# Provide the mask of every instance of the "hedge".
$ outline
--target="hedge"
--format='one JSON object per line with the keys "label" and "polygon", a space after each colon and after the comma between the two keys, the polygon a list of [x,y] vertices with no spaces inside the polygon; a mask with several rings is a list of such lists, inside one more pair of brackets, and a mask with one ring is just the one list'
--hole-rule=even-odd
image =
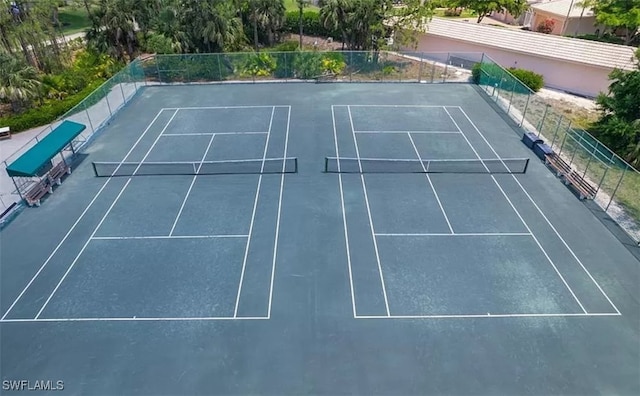
{"label": "hedge", "polygon": [[105,80],[96,80],[88,85],[81,91],[62,100],[50,100],[45,102],[45,104],[39,107],[30,109],[21,114],[8,116],[4,117],[0,117],[0,125],[10,127],[12,132],[19,132],[40,126],[46,125],[56,120],[74,107],[105,82]]}
{"label": "hedge", "polygon": [[[509,68],[508,70],[513,76],[519,80],[522,84],[514,84],[513,78],[507,75],[499,65],[488,63],[476,63],[472,69],[472,79],[475,84],[483,83],[493,85],[499,84],[503,89],[512,89],[517,92],[525,94],[529,92],[525,87],[537,93],[544,85],[544,80],[543,76],[534,72],[525,69]],[[502,76],[502,82],[499,80]]]}
{"label": "hedge", "polygon": [[[328,37],[340,37],[340,32],[338,32],[327,29],[321,24],[319,11],[313,10],[308,10],[303,12],[303,33],[306,35]],[[299,33],[299,11],[288,11],[285,15],[285,20],[282,31],[295,34]]]}
{"label": "hedge", "polygon": [[542,75],[529,70],[516,68],[508,68],[509,72],[515,77],[523,83],[529,88],[535,92],[538,92],[544,85],[544,79]]}

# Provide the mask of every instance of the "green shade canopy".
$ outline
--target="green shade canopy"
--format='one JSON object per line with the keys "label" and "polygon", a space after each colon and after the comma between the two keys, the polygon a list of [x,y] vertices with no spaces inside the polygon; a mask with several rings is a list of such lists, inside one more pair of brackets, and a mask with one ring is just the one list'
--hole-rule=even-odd
{"label": "green shade canopy", "polygon": [[59,153],[87,127],[85,125],[70,121],[65,121],[55,129],[6,168],[8,175],[12,177],[29,177],[36,176],[37,171],[45,164],[51,160],[55,155]]}

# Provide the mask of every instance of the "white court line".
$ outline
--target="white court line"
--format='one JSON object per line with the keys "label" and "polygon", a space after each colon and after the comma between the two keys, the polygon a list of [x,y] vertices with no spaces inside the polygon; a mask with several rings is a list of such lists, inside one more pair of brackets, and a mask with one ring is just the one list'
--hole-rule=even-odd
{"label": "white court line", "polygon": [[[573,250],[564,239],[555,227],[537,204],[529,193],[515,176],[516,175],[511,175],[521,189],[554,232],[568,250],[572,256],[578,263],[598,289],[619,315],[621,313],[616,306],[593,277]],[[494,148],[473,122],[462,108],[458,107],[463,114],[486,143],[497,157],[500,158]]]}
{"label": "white court line", "polygon": [[420,163],[422,167],[429,185],[434,195],[442,213],[445,219],[451,234],[455,233],[439,197],[437,192],[427,171],[424,165],[424,163],[412,137],[411,133],[407,133],[407,134]]}
{"label": "white court line", "polygon": [[270,318],[266,317],[193,317],[134,317],[130,318],[122,317],[111,317],[109,318],[52,318],[30,319],[12,319],[0,320],[0,323],[40,323],[63,322],[148,322],[183,321],[223,321],[246,320],[266,320]]}
{"label": "white court line", "polygon": [[192,107],[179,107],[163,108],[163,110],[205,110],[226,109],[253,109],[260,108],[287,107],[291,107],[288,105],[253,105],[251,106],[214,106]]}
{"label": "white court line", "polygon": [[531,236],[531,233],[377,233],[376,236],[389,237],[438,237],[442,236],[449,237],[463,237],[478,236],[482,237],[509,236]]}
{"label": "white court line", "polygon": [[[276,225],[274,246],[272,264],[268,305],[268,312],[267,317],[270,318],[271,314],[274,281],[276,265],[278,243],[279,241],[279,235],[281,214],[283,193],[285,177],[285,163],[283,162],[282,174],[281,177],[279,195],[277,217]],[[288,106],[288,114],[286,130],[284,152],[285,159],[287,155],[289,137],[291,113],[291,106]]]}
{"label": "white court line", "polygon": [[202,167],[203,161],[205,161],[206,157],[215,138],[216,134],[212,134],[207,147],[202,157],[199,165],[195,173],[197,173],[193,177],[189,187],[185,196],[170,230],[169,236],[172,236],[176,226],[182,213],[187,201],[191,191],[197,179],[197,175]]}
{"label": "white court line", "polygon": [[[108,215],[128,186],[132,179],[130,176],[129,178],[120,191],[103,216],[100,221],[91,234],[68,268],[37,314],[35,319],[38,319],[65,279],[77,262]],[[150,153],[157,143],[164,132],[170,124],[178,112],[177,109],[156,138],[138,166],[133,173],[135,173]]]}
{"label": "white court line", "polygon": [[[352,271],[348,231],[344,198],[342,178],[342,174],[340,172],[340,160],[337,164],[338,168],[338,174],[340,198],[341,204],[345,238],[345,244],[348,268],[350,289],[352,305],[352,310],[354,318],[355,318],[357,314],[356,309],[354,289]],[[334,107],[332,104],[331,108],[335,147],[336,158],[339,158],[339,150],[338,146],[336,122],[335,117]]]}
{"label": "white court line", "polygon": [[[563,283],[585,314],[588,313],[567,282],[555,264],[529,226],[497,180],[494,175],[490,175],[493,181],[527,230],[547,260],[551,265]],[[463,132],[463,137],[480,161],[482,160],[475,148]],[[445,110],[453,122],[458,126],[458,125],[445,107]],[[494,150],[494,153],[498,159],[500,158]],[[488,173],[489,169],[484,165]]]}
{"label": "white court line", "polygon": [[440,105],[383,105],[368,105],[364,104],[360,105],[355,105],[352,104],[348,105],[336,105],[334,106],[349,107],[381,107],[402,108],[443,108],[446,106]]}
{"label": "white court line", "polygon": [[260,131],[258,132],[213,132],[191,133],[165,133],[162,137],[168,137],[189,136],[199,136],[222,135],[242,135],[265,134],[269,133],[264,131]]}
{"label": "white court line", "polygon": [[234,318],[237,317],[241,293],[242,291],[245,272],[250,247],[251,239],[259,198],[261,187],[262,177],[262,173],[264,169],[265,161],[267,155],[273,120],[275,112],[275,107],[273,107],[270,118],[267,137],[265,141],[261,169],[261,173],[258,178],[257,186],[254,201],[250,222],[247,241],[246,243],[242,266],[235,304],[234,313]]}
{"label": "white court line", "polygon": [[574,317],[595,317],[622,316],[618,313],[534,313],[512,314],[461,314],[427,315],[403,315],[381,316],[356,316],[355,319],[382,319],[386,320],[391,319],[455,319],[478,318],[486,319],[489,318],[551,318]]}
{"label": "white court line", "polygon": [[[31,279],[18,296],[13,302],[9,308],[4,314],[0,320],[4,320],[35,280],[54,256],[67,239],[71,233],[82,219],[112,179],[108,178],[99,190],[67,232],[33,277]],[[153,125],[162,113],[162,110],[160,110],[146,128],[128,152],[124,156],[123,161],[126,160]]]}
{"label": "white court line", "polygon": [[360,134],[401,134],[405,133],[428,134],[460,134],[460,131],[427,131],[423,130],[407,131],[389,131],[379,130],[381,131],[358,130],[353,133]]}
{"label": "white court line", "polygon": [[221,234],[219,235],[177,235],[167,236],[163,235],[153,236],[95,236],[90,239],[94,240],[130,240],[153,239],[204,239],[227,238],[247,238],[249,235],[235,234]]}
{"label": "white court line", "polygon": [[[375,234],[368,196],[366,187],[364,174],[362,174],[362,166],[361,163],[359,164],[361,173],[360,175],[365,201],[368,217],[374,248],[381,283],[387,316],[389,316],[390,312],[386,290],[386,287],[380,261],[379,252],[377,244],[377,240]],[[354,127],[351,111],[349,106],[347,106],[349,117],[351,130],[355,146],[356,156],[358,159],[360,157],[356,134],[353,133]]]}

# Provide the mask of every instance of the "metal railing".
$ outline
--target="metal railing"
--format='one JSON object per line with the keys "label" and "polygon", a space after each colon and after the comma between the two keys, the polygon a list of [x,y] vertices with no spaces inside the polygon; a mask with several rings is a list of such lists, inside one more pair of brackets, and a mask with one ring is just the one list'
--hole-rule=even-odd
{"label": "metal railing", "polygon": [[478,85],[516,122],[525,130],[538,136],[597,189],[594,201],[629,234],[634,241],[640,242],[640,172],[586,131],[572,126],[572,122],[553,108],[546,100],[532,91],[509,72],[485,54],[482,58]]}

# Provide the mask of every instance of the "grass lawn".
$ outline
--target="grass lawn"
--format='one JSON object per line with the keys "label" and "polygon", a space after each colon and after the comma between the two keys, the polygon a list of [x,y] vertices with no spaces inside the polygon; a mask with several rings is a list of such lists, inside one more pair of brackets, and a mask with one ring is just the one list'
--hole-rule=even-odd
{"label": "grass lawn", "polygon": [[[284,3],[285,3],[286,11],[293,11],[298,10],[297,0],[285,0]],[[305,10],[318,10],[320,9],[316,6],[310,4],[305,7]]]}
{"label": "grass lawn", "polygon": [[90,27],[90,21],[86,9],[82,7],[74,7],[67,6],[59,8],[59,19],[62,24],[62,30],[64,34],[71,34],[80,32]]}

